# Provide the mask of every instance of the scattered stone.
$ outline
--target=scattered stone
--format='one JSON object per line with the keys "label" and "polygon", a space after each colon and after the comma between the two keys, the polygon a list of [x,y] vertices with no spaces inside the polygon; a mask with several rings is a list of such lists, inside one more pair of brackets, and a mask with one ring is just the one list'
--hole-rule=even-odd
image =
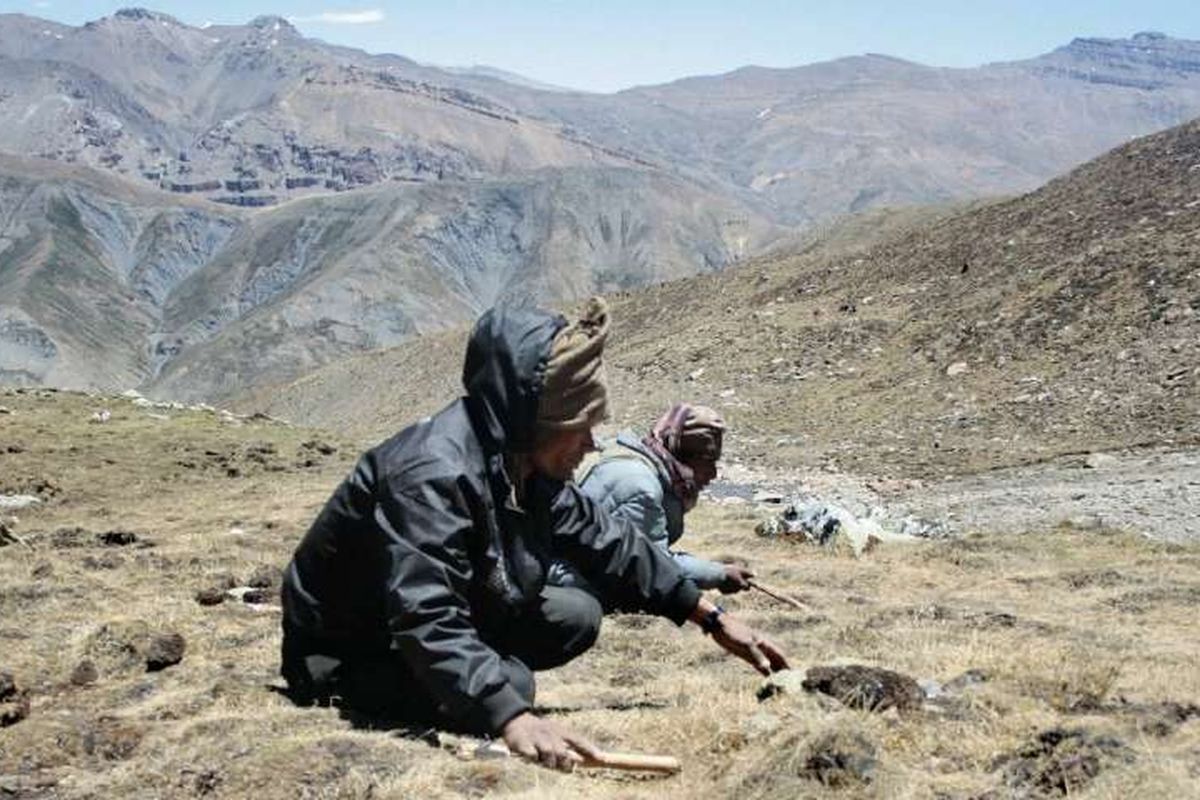
{"label": "scattered stone", "polygon": [[1089,469],[1101,469],[1116,466],[1119,462],[1118,458],[1110,454],[1104,453],[1089,453],[1084,460],[1084,466]]}
{"label": "scattered stone", "polygon": [[802,775],[832,788],[837,788],[872,783],[877,766],[877,750],[873,743],[861,733],[846,731],[832,731],[816,738],[808,746],[801,770]]}
{"label": "scattered stone", "polygon": [[260,605],[269,604],[275,597],[277,593],[264,589],[250,589],[242,594],[242,602],[253,605]]}
{"label": "scattered stone", "polygon": [[309,450],[314,450],[322,455],[334,455],[337,451],[337,447],[331,444],[318,440],[310,440],[302,443],[299,447]]}
{"label": "scattered stone", "polygon": [[146,671],[151,672],[159,671],[181,662],[186,648],[185,638],[180,633],[171,633],[154,637],[147,648],[145,660],[146,664]]}
{"label": "scattered stone", "polygon": [[221,604],[225,601],[226,595],[223,589],[215,587],[210,587],[199,590],[195,595],[196,602],[202,606],[213,606]]}
{"label": "scattered stone", "polygon": [[76,665],[69,679],[72,685],[81,687],[95,683],[99,676],[95,663],[88,659],[85,659]]}
{"label": "scattered stone", "polygon": [[52,776],[35,774],[30,776],[16,775],[8,775],[0,776],[0,797],[28,798],[28,800],[34,800],[38,798],[58,796],[51,792],[59,783],[58,778]]}
{"label": "scattered stone", "polygon": [[48,562],[41,562],[32,569],[30,575],[35,579],[42,580],[51,577],[54,573],[53,566]]}
{"label": "scattered stone", "polygon": [[1083,729],[1070,730],[1055,728],[1041,732],[1034,741],[1017,751],[1001,758],[996,767],[1004,766],[1004,781],[1010,789],[1040,797],[1073,796],[1086,786],[1107,766],[1113,763],[1133,763],[1133,752],[1120,740],[1111,736],[1097,735]]}
{"label": "scattered stone", "polygon": [[139,541],[139,537],[133,532],[118,530],[105,532],[97,535],[97,539],[103,546],[126,546],[131,545]]}
{"label": "scattered stone", "polygon": [[254,571],[246,582],[247,586],[259,589],[266,589],[279,587],[281,583],[282,573],[280,569],[270,566],[264,565],[255,569]]}
{"label": "scattered stone", "polygon": [[955,377],[963,374],[969,371],[969,366],[966,362],[960,361],[951,364],[946,368],[945,373],[948,377]]}
{"label": "scattered stone", "polygon": [[819,692],[835,698],[851,708],[880,712],[893,708],[903,712],[919,709],[924,701],[924,692],[913,678],[890,670],[860,665],[822,666],[809,668],[801,687],[810,692]]}
{"label": "scattered stone", "polygon": [[9,415],[13,414],[12,410],[5,406],[0,406],[0,415]]}
{"label": "scattered stone", "polygon": [[30,705],[28,693],[19,687],[11,673],[0,671],[0,728],[11,726],[27,718],[30,712]]}
{"label": "scattered stone", "polygon": [[11,494],[9,495],[0,495],[0,511],[20,511],[39,504],[43,502],[41,498],[35,495],[23,494]]}
{"label": "scattered stone", "polygon": [[912,516],[906,516],[899,521],[897,531],[901,536],[928,539],[943,539],[952,535],[949,527],[943,522]]}
{"label": "scattered stone", "polygon": [[110,410],[106,409],[102,409],[92,414],[89,421],[95,424],[101,424],[109,422],[112,416]]}

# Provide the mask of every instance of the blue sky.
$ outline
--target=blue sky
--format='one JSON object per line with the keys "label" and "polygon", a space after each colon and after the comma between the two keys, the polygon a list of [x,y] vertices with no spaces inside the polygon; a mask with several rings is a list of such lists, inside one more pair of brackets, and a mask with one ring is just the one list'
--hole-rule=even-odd
{"label": "blue sky", "polygon": [[775,0],[553,0],[502,1],[452,0],[394,2],[297,0],[181,0],[106,2],[99,0],[0,0],[0,12],[21,12],[76,25],[138,3],[173,15],[189,24],[245,22],[263,13],[287,17],[306,35],[375,52],[395,52],[426,63],[460,66],[486,64],[555,84],[596,91],[611,91],[635,85],[659,83],[690,75],[720,73],[749,64],[786,67],[868,52],[884,53],[932,65],[963,66],[1035,56],[1080,36],[1125,37],[1142,30],[1156,30],[1181,38],[1200,39],[1200,0],[1091,1],[1061,0],[862,0],[842,3]]}

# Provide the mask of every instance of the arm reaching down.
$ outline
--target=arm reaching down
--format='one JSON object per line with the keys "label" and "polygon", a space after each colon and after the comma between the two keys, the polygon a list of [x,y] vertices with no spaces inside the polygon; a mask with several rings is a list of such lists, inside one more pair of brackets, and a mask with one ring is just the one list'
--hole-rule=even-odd
{"label": "arm reaching down", "polygon": [[613,459],[596,466],[589,475],[583,491],[594,499],[613,515],[628,521],[662,551],[672,557],[686,577],[702,589],[720,589],[724,592],[735,591],[748,587],[733,588],[737,583],[736,579],[732,584],[726,565],[683,553],[670,551],[670,536],[662,486],[658,478],[647,465],[636,459]]}
{"label": "arm reaching down", "polygon": [[671,556],[653,543],[626,520],[607,513],[573,484],[543,485],[540,490],[554,492],[550,502],[549,526],[552,551],[571,564],[612,605],[623,610],[655,613],[682,624],[695,608],[701,592],[684,574]]}
{"label": "arm reaching down", "polygon": [[786,657],[777,645],[726,613],[708,600],[701,598],[689,619],[699,625],[706,634],[712,635],[714,641],[728,652],[744,660],[764,676],[790,667]]}

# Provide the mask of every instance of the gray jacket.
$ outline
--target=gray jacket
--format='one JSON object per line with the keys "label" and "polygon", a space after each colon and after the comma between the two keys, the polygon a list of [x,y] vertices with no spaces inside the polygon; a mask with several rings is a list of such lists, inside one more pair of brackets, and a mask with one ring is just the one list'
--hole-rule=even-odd
{"label": "gray jacket", "polygon": [[717,588],[725,576],[725,567],[721,564],[670,550],[684,532],[684,511],[680,500],[673,491],[668,471],[659,458],[631,431],[624,431],[619,434],[615,443],[605,449],[599,462],[587,472],[580,483],[580,488],[602,508],[617,517],[628,520],[660,549],[671,554],[685,575],[703,589]]}

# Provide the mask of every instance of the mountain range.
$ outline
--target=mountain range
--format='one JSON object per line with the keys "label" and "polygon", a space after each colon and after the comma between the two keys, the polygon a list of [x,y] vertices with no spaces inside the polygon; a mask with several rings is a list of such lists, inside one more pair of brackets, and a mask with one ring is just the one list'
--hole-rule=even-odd
{"label": "mountain range", "polygon": [[1038,59],[969,69],[943,69],[871,54],[790,69],[756,68],[601,95],[539,87],[490,69],[446,70],[306,39],[281,17],[261,17],[246,25],[194,28],[158,12],[128,8],[77,28],[21,15],[0,16],[0,258],[0,381],[108,388],[135,386],[187,398],[222,396],[292,378],[328,361],[466,321],[498,300],[524,298],[547,302],[719,271],[771,248],[780,251],[845,214],[1026,191],[1114,145],[1200,114],[1200,44],[1146,32],[1125,40],[1079,39]]}

